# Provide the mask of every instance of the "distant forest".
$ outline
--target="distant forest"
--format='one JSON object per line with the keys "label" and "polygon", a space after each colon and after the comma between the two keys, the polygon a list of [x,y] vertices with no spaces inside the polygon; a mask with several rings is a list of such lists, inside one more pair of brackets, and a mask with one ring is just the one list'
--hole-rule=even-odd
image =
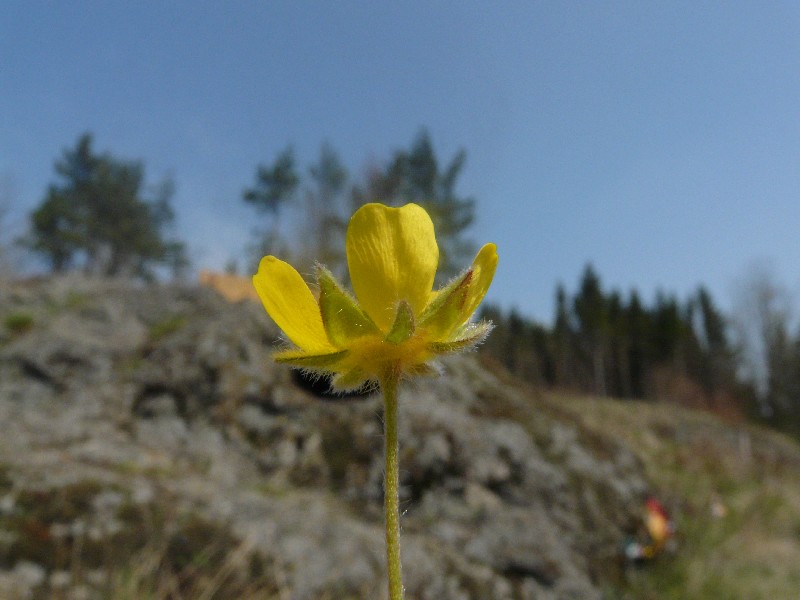
{"label": "distant forest", "polygon": [[649,306],[634,289],[625,295],[615,290],[605,291],[598,275],[590,265],[586,267],[574,293],[570,294],[560,285],[555,294],[555,314],[550,327],[533,321],[513,310],[504,312],[493,306],[483,306],[482,316],[495,322],[495,328],[481,349],[485,356],[527,382],[541,386],[600,396],[669,401],[735,418],[750,417],[800,436],[800,331],[793,332],[788,292],[763,268],[755,268],[740,288],[735,314],[728,316],[719,311],[710,294],[703,286],[684,302],[669,294],[659,293]]}
{"label": "distant forest", "polygon": [[[625,293],[604,289],[599,275],[588,265],[571,293],[561,285],[555,292],[555,311],[551,325],[534,322],[515,311],[506,312],[484,305],[481,315],[493,321],[496,327],[480,351],[485,359],[534,385],[602,396],[671,401],[735,417],[751,417],[800,436],[800,335],[787,291],[764,269],[756,269],[740,286],[734,314],[723,315],[707,290],[701,287],[690,297],[682,300],[664,292],[648,303],[634,290]],[[476,200],[456,190],[467,157],[463,150],[444,163],[438,158],[427,131],[422,130],[407,149],[394,150],[385,161],[372,163],[357,178],[349,173],[330,144],[322,144],[318,160],[302,170],[289,146],[268,162],[256,164],[253,181],[243,183],[241,196],[230,200],[250,206],[257,216],[252,238],[243,252],[246,272],[251,272],[263,254],[278,254],[291,260],[306,274],[318,260],[345,279],[344,236],[349,215],[366,202],[379,201],[393,206],[416,201],[432,215],[441,251],[440,285],[470,262],[475,248],[468,234],[474,221]],[[55,177],[40,203],[29,215],[28,231],[15,245],[37,255],[52,272],[78,270],[97,276],[123,276],[150,279],[168,273],[180,278],[192,267],[184,242],[174,237],[173,181],[147,182],[143,163],[95,151],[91,134],[86,133],[54,163]],[[8,208],[8,199],[0,198],[0,241],[3,215]],[[227,270],[238,272],[240,256],[233,254]],[[0,243],[0,267],[8,248]]]}

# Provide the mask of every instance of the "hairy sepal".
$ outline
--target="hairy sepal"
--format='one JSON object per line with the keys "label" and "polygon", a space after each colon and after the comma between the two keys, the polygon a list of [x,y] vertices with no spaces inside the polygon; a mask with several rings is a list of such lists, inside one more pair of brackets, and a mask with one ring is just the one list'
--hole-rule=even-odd
{"label": "hairy sepal", "polygon": [[351,296],[342,288],[331,273],[322,266],[317,266],[317,280],[320,290],[319,305],[323,323],[328,338],[332,344],[338,347],[347,347],[352,340],[367,335],[379,335],[380,331],[374,323]]}
{"label": "hairy sepal", "polygon": [[385,340],[394,344],[401,344],[410,338],[413,334],[415,330],[415,321],[412,308],[407,301],[400,301],[398,304],[396,315],[393,325]]}
{"label": "hairy sepal", "polygon": [[449,340],[432,342],[428,346],[429,350],[436,354],[448,354],[461,352],[472,348],[482,343],[491,331],[493,327],[492,323],[488,321],[481,321],[481,322],[464,326],[457,336]]}

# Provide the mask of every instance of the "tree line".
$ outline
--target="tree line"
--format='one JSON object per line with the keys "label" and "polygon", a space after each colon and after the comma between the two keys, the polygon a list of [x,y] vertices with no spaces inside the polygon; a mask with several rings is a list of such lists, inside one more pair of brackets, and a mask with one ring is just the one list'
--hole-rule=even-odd
{"label": "tree line", "polygon": [[667,400],[726,414],[753,418],[800,435],[800,329],[794,329],[788,292],[777,283],[769,271],[756,269],[741,283],[736,307],[731,315],[722,314],[708,290],[701,286],[686,301],[660,291],[651,304],[645,303],[635,289],[624,295],[616,290],[605,290],[597,273],[590,264],[586,267],[575,292],[570,294],[559,284],[555,294],[555,313],[550,327],[526,318],[516,310],[504,311],[491,305],[483,308],[482,317],[493,320],[495,328],[481,349],[485,356],[523,379],[545,387],[619,398]]}
{"label": "tree line", "polygon": [[[800,435],[800,337],[788,292],[763,268],[742,282],[733,315],[724,315],[703,286],[684,301],[662,292],[649,304],[634,290],[626,294],[603,288],[599,275],[588,265],[572,294],[560,285],[555,292],[555,313],[550,327],[531,320],[516,312],[485,306],[482,314],[497,325],[480,352],[527,381],[543,386],[622,398],[670,399],[723,412],[744,413]],[[261,217],[246,251],[246,272],[253,272],[261,255],[274,254],[289,258],[304,273],[312,273],[315,260],[321,262],[345,279],[347,275],[343,248],[348,216],[366,202],[379,201],[393,206],[416,201],[431,213],[440,246],[440,285],[468,263],[475,247],[468,235],[475,216],[475,199],[456,190],[467,156],[463,150],[444,163],[438,158],[428,133],[422,130],[407,148],[394,150],[385,161],[371,164],[362,174],[353,177],[330,144],[322,144],[317,160],[301,169],[290,146],[268,161],[256,165],[252,183],[243,187],[240,200]],[[29,217],[29,230],[20,243],[41,257],[53,273],[77,269],[100,276],[154,277],[162,269],[178,275],[190,266],[185,244],[174,235],[173,181],[168,178],[154,184],[147,183],[143,161],[122,159],[95,150],[91,134],[86,133],[54,163],[55,179]]]}
{"label": "tree line", "polygon": [[[307,272],[317,260],[326,265],[339,275],[345,277],[344,237],[349,216],[365,203],[378,201],[395,207],[412,201],[423,206],[432,217],[440,247],[439,278],[448,278],[457,274],[476,248],[467,234],[474,220],[475,198],[460,195],[456,188],[467,154],[462,150],[443,166],[435,152],[429,135],[424,129],[407,149],[397,149],[385,163],[371,165],[361,177],[352,178],[330,145],[323,144],[318,159],[304,171],[298,167],[291,147],[285,149],[271,162],[257,166],[254,184],[243,191],[244,200],[266,218],[268,224],[255,233],[255,243],[248,254],[256,259],[266,254],[293,255],[293,260],[302,266],[301,272]],[[294,209],[295,227],[287,226],[283,221],[287,209]],[[291,244],[291,238],[302,240],[301,244]]]}
{"label": "tree line", "polygon": [[[291,146],[281,151],[272,162],[257,164],[253,184],[244,188],[240,200],[255,210],[261,219],[246,250],[246,270],[252,272],[263,254],[278,254],[302,265],[301,272],[310,272],[316,260],[345,276],[343,242],[349,215],[366,202],[379,201],[392,206],[414,201],[424,206],[432,216],[441,245],[441,276],[453,276],[475,248],[466,235],[474,219],[475,200],[458,194],[455,188],[467,156],[462,149],[448,163],[440,163],[427,132],[423,129],[408,149],[395,150],[383,164],[374,164],[360,177],[352,177],[331,145],[323,143],[318,160],[303,170],[297,163]],[[87,132],[53,164],[56,176],[39,205],[31,212],[29,229],[20,244],[41,257],[49,270],[56,273],[79,269],[89,274],[152,278],[160,268],[179,274],[190,266],[185,244],[174,236],[173,182],[170,178],[148,185],[142,160],[125,160],[95,150],[92,136]]]}

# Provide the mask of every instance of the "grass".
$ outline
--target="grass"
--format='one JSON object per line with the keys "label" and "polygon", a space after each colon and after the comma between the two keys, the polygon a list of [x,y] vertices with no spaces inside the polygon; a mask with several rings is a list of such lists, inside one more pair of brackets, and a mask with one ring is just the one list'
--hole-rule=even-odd
{"label": "grass", "polygon": [[623,439],[642,460],[655,492],[672,510],[678,533],[676,550],[629,574],[627,584],[610,592],[609,597],[629,600],[730,599],[767,600],[796,597],[800,584],[800,445],[782,435],[743,423],[724,423],[711,415],[680,409],[672,405],[554,396],[548,399],[570,414],[585,427]]}
{"label": "grass", "polygon": [[219,527],[196,516],[191,516],[168,538],[159,544],[151,542],[129,560],[126,565],[114,572],[105,596],[111,600],[169,600],[187,598],[198,600],[219,600],[231,598],[277,600],[283,597],[281,587],[274,576],[275,569],[256,553],[251,542],[236,540]]}
{"label": "grass", "polygon": [[[159,504],[139,504],[124,499],[116,509],[112,520],[118,525],[97,536],[90,532],[101,524],[95,511],[95,502],[100,494],[109,490],[108,486],[92,480],[82,480],[61,487],[38,489],[21,489],[14,492],[13,510],[0,516],[0,531],[5,533],[6,541],[0,547],[0,568],[9,569],[20,561],[30,561],[42,566],[49,575],[56,572],[67,574],[71,585],[86,584],[102,597],[114,600],[176,600],[190,598],[194,600],[221,600],[230,598],[280,600],[284,598],[278,569],[254,550],[252,542],[235,537],[225,525],[212,522],[195,513],[176,514],[168,499]],[[52,589],[46,582],[33,591],[32,599],[59,598],[63,590]],[[102,574],[101,581],[90,581],[92,572]],[[75,528],[81,522],[85,527]]]}

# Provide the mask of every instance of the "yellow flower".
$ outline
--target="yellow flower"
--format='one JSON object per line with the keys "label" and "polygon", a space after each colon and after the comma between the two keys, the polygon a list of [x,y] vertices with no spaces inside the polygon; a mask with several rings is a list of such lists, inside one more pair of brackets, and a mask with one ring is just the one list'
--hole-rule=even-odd
{"label": "yellow flower", "polygon": [[471,347],[483,340],[491,328],[490,322],[471,323],[470,318],[483,298],[492,280],[498,259],[495,244],[487,244],[479,251],[470,268],[439,290],[432,290],[439,257],[432,220],[424,209],[412,203],[397,209],[375,203],[362,206],[351,218],[346,236],[346,256],[355,297],[348,293],[324,266],[317,266],[318,295],[314,294],[296,270],[289,264],[269,255],[262,259],[253,283],[268,313],[296,348],[279,351],[273,357],[278,361],[313,371],[334,375],[333,386],[338,389],[352,389],[368,381],[377,381],[390,374],[396,376],[427,373],[431,371],[431,361],[439,355],[455,352]]}

